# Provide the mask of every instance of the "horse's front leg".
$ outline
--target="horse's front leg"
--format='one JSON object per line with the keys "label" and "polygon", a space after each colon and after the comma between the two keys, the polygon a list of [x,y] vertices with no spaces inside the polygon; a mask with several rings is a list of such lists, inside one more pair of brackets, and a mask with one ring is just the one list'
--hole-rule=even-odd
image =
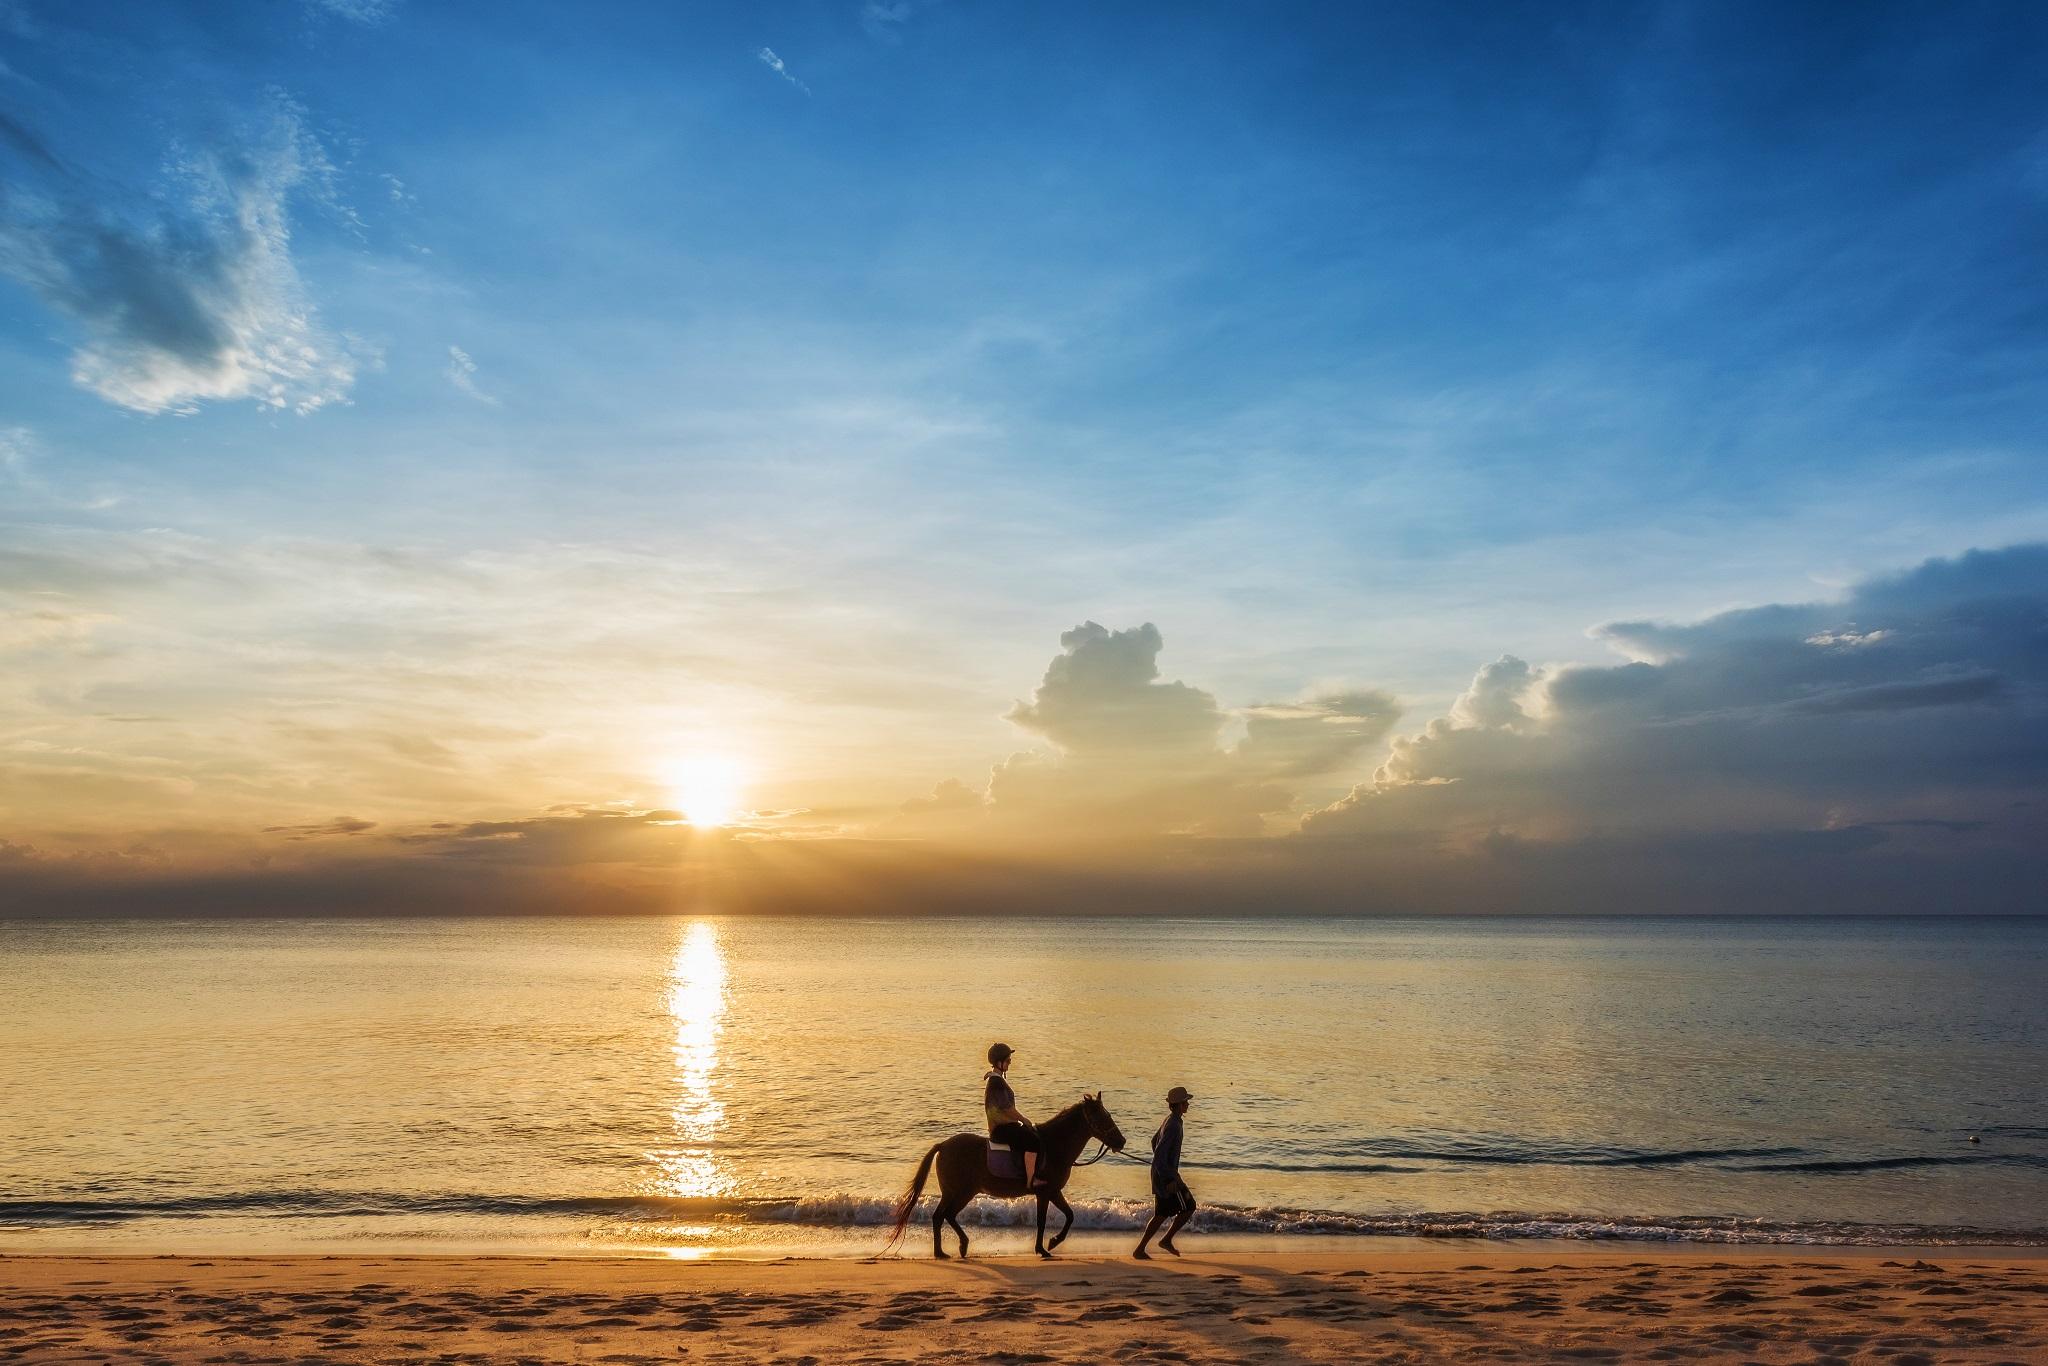
{"label": "horse's front leg", "polygon": [[1074,1210],[1064,1197],[1063,1192],[1054,1191],[1049,1194],[1050,1200],[1063,1214],[1063,1225],[1047,1244],[1048,1248],[1056,1248],[1066,1239],[1074,1221]]}
{"label": "horse's front leg", "polygon": [[1045,1228],[1048,1203],[1048,1195],[1042,1191],[1037,1198],[1035,1251],[1043,1258],[1050,1258],[1052,1254],[1045,1245]]}

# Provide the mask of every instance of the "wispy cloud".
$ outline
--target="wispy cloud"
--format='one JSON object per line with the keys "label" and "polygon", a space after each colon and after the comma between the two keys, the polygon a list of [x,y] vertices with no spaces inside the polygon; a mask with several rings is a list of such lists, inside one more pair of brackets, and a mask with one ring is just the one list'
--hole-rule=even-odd
{"label": "wispy cloud", "polygon": [[482,390],[476,383],[478,368],[471,356],[460,347],[452,344],[448,348],[450,362],[444,373],[451,384],[462,393],[479,402],[492,406],[497,406],[501,403],[499,398]]}
{"label": "wispy cloud", "polygon": [[378,24],[390,18],[398,7],[398,0],[306,0],[308,10],[316,14],[331,15],[345,20],[368,25]]}
{"label": "wispy cloud", "polygon": [[[44,474],[49,465],[48,455],[32,430],[24,426],[0,428],[0,485],[8,488],[17,495],[53,508],[81,511],[103,510],[121,501],[119,495],[103,485],[88,490],[70,487],[61,479],[55,483]],[[28,503],[24,502],[18,506],[25,511]]]}
{"label": "wispy cloud", "polygon": [[337,816],[328,821],[264,827],[263,833],[281,835],[286,839],[295,841],[354,836],[376,828],[377,822],[347,816]]}
{"label": "wispy cloud", "polygon": [[900,41],[899,29],[914,15],[916,7],[912,0],[866,0],[861,9],[861,25],[870,36],[888,42]]}
{"label": "wispy cloud", "polygon": [[360,363],[351,346],[322,327],[292,256],[291,200],[300,193],[332,198],[333,168],[294,104],[278,96],[242,141],[174,157],[172,181],[158,194],[130,192],[110,198],[102,185],[68,171],[27,129],[11,129],[6,142],[37,174],[0,192],[0,270],[20,281],[85,334],[71,361],[74,382],[120,406],[147,413],[191,413],[204,401],[243,400],[306,414],[348,396]]}
{"label": "wispy cloud", "polygon": [[771,48],[763,46],[756,53],[757,58],[770,69],[807,96],[811,93],[808,87],[789,70],[786,63]]}

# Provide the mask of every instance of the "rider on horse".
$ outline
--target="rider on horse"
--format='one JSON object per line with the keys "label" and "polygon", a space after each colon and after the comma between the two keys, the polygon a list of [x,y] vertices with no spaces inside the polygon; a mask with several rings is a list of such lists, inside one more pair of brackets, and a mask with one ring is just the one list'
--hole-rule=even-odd
{"label": "rider on horse", "polygon": [[[943,1227],[952,1227],[961,1256],[967,1255],[968,1238],[957,1216],[981,1193],[1008,1200],[1031,1195],[1037,1204],[1035,1251],[1046,1257],[1064,1240],[1074,1221],[1073,1211],[1062,1191],[1089,1141],[1100,1142],[1107,1150],[1122,1152],[1125,1139],[1098,1093],[1086,1094],[1036,1127],[1017,1114],[1006,1081],[1002,1083],[1004,1120],[995,1137],[1015,1136],[1010,1125],[1023,1125],[1025,1137],[1036,1144],[1041,1168],[1036,1185],[992,1169],[991,1139],[963,1131],[930,1146],[920,1162],[908,1188],[894,1210],[889,1247],[900,1239],[934,1170],[938,1175],[939,1198],[932,1215],[933,1253],[939,1259],[947,1256],[940,1242]],[[1045,1237],[1048,1205],[1060,1211],[1064,1222],[1049,1240]],[[998,1069],[1008,1062],[1009,1050],[1000,1045],[990,1051],[991,1063]],[[989,1086],[990,1119],[996,1119],[996,1087]],[[1001,1082],[999,1069],[990,1074],[992,1083]]]}
{"label": "rider on horse", "polygon": [[998,1042],[989,1048],[986,1056],[992,1069],[986,1074],[984,1104],[991,1142],[1008,1144],[1017,1156],[1027,1189],[1043,1185],[1036,1171],[1043,1144],[1035,1126],[1017,1109],[1014,1092],[1004,1077],[1014,1052],[1007,1044]]}

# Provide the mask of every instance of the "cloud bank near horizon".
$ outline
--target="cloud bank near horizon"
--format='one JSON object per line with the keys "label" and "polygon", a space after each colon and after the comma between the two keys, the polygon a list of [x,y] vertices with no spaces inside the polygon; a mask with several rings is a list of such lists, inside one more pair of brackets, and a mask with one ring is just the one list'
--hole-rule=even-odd
{"label": "cloud bank near horizon", "polygon": [[[1941,560],[1855,586],[1841,601],[1748,607],[1689,623],[1615,621],[1592,633],[1626,659],[1614,665],[1532,665],[1509,655],[1483,667],[1448,711],[1379,750],[1400,714],[1392,697],[1363,687],[1231,710],[1206,690],[1159,675],[1164,636],[1150,623],[1116,631],[1090,621],[1066,632],[1038,687],[1007,719],[1043,745],[1000,761],[982,789],[954,780],[896,812],[766,812],[735,831],[694,831],[673,811],[621,803],[410,826],[373,820],[374,812],[280,822],[210,864],[145,846],[85,854],[0,844],[0,908],[9,913],[191,911],[1168,910],[1181,912],[1678,911],[2029,911],[2048,866],[2048,545],[2024,545]],[[1372,776],[1319,810],[1302,805],[1301,782],[1377,756]]]}
{"label": "cloud bank near horizon", "polygon": [[1304,825],[1313,837],[1392,834],[1454,842],[1499,833],[1535,839],[1928,823],[1932,826],[1989,825],[2030,807],[2048,782],[2048,547],[2034,545],[1968,554],[1859,584],[1840,602],[1766,606],[1727,612],[1689,625],[1627,620],[1598,627],[1592,634],[1629,659],[1620,665],[1535,667],[1510,655],[1482,668],[1455,705],[1418,735],[1397,739],[1373,779]]}

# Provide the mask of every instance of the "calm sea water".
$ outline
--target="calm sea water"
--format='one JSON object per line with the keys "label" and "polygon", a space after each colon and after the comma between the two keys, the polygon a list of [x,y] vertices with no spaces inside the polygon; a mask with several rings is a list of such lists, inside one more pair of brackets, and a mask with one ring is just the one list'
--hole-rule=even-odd
{"label": "calm sea water", "polygon": [[[1174,1083],[1192,1088],[1186,1170],[1212,1231],[1282,1242],[1308,1233],[1683,1238],[1707,1240],[2048,1242],[2048,920],[1426,920],[1314,921],[563,919],[0,924],[0,1244],[13,1248],[418,1245],[708,1251],[777,1248],[865,1252],[927,1145],[980,1122],[982,1051],[998,1037],[1019,1049],[1012,1076],[1024,1110],[1040,1117],[1098,1087],[1140,1151]],[[1087,1226],[1127,1228],[1141,1216],[1146,1172],[1114,1158],[1078,1172],[1071,1189]],[[986,1203],[969,1216],[999,1226],[1027,1209]]]}

